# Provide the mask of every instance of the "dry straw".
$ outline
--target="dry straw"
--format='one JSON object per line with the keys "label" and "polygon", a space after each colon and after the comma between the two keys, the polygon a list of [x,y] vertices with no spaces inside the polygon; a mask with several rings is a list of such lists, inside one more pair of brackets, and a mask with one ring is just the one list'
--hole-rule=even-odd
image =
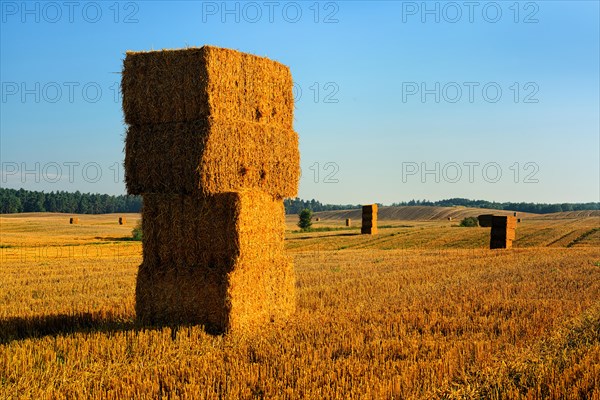
{"label": "dry straw", "polygon": [[260,322],[282,320],[294,311],[294,268],[284,252],[284,211],[282,202],[273,199],[267,194],[256,191],[245,191],[237,193],[226,193],[209,197],[182,195],[145,195],[143,208],[144,262],[139,271],[136,298],[136,310],[139,318],[148,323],[198,323],[206,325],[211,331],[223,331],[255,325]]}
{"label": "dry straw", "polygon": [[345,221],[346,228],[347,227],[351,227],[351,219],[349,218],[348,217]]}
{"label": "dry straw", "polygon": [[494,216],[491,214],[482,214],[484,215],[480,215],[476,218],[478,219],[479,226],[484,227],[491,227],[492,225],[492,221]]}
{"label": "dry straw", "polygon": [[492,227],[490,237],[490,249],[507,249],[512,248],[512,243],[516,236],[515,227],[516,229],[517,219],[513,216],[493,216],[492,221]]}
{"label": "dry straw", "polygon": [[266,58],[211,46],[205,46],[200,48],[193,48],[147,52],[126,52],[122,77],[123,108],[125,116],[125,122],[130,125],[153,124],[203,120],[208,117],[228,121],[244,121],[279,126],[284,129],[292,129],[294,105],[292,76],[289,67]]}
{"label": "dry straw", "polygon": [[119,225],[125,225],[126,223],[126,218],[124,217],[119,217],[118,221]]}
{"label": "dry straw", "polygon": [[364,205],[362,208],[362,219],[361,234],[377,234],[378,231],[377,226],[377,218],[378,208],[377,204],[372,204],[370,205]]}
{"label": "dry straw", "polygon": [[143,262],[139,270],[136,289],[136,312],[140,322],[154,324],[202,324],[214,332],[245,329],[283,320],[295,310],[295,284],[293,265],[285,254],[284,243],[285,220],[282,198],[296,196],[299,176],[298,136],[292,129],[293,113],[292,78],[288,67],[267,59],[230,50],[206,46],[201,48],[140,53],[128,51],[124,64],[122,85],[125,119],[129,126],[126,139],[125,175],[128,193],[143,195],[142,225],[143,231]]}
{"label": "dry straw", "polygon": [[128,192],[132,194],[155,193],[181,193],[192,194],[200,190],[207,195],[246,189],[259,189],[277,197],[294,197],[297,193],[299,174],[299,155],[298,136],[296,132],[276,126],[243,121],[224,121],[211,118],[202,121],[130,126],[126,138],[125,176]]}
{"label": "dry straw", "polygon": [[79,224],[79,218],[77,217],[71,217],[69,221],[70,224]]}

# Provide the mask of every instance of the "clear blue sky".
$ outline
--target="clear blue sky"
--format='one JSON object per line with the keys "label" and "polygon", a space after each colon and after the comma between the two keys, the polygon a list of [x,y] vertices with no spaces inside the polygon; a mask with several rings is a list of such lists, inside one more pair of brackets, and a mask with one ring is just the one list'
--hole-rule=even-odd
{"label": "clear blue sky", "polygon": [[215,45],[266,56],[290,66],[296,83],[295,131],[299,132],[303,172],[299,197],[330,203],[358,203],[463,197],[501,201],[580,202],[600,201],[599,6],[598,1],[480,2],[426,2],[377,2],[160,2],[1,2],[1,137],[2,187],[38,190],[76,190],[116,194],[125,193],[122,166],[124,126],[120,102],[115,96],[125,51]]}

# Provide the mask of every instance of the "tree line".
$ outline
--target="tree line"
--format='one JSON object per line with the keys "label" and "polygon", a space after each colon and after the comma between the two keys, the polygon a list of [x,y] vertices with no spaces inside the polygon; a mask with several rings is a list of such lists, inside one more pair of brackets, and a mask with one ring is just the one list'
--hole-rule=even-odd
{"label": "tree line", "polygon": [[[0,213],[43,212],[51,212],[89,214],[120,213],[136,213],[141,211],[142,203],[142,196],[116,195],[59,191],[46,192],[0,188]],[[501,203],[482,200],[472,200],[461,198],[454,198],[437,201],[415,200],[405,202],[393,203],[392,206],[440,206],[447,207],[458,206],[504,210],[544,214],[565,211],[600,210],[600,202],[549,204],[541,203],[509,202]],[[356,209],[362,206],[357,204],[336,205],[330,204],[324,204],[314,199],[306,200],[296,198],[284,200],[285,209],[287,214],[299,214],[303,209],[308,209],[314,212],[337,210]]]}
{"label": "tree line", "polygon": [[123,213],[135,213],[140,212],[142,203],[140,196],[114,195],[74,192],[74,193],[63,191],[53,191],[48,193],[37,191],[32,191],[21,189],[17,190],[13,189],[0,188],[0,213],[43,212],[52,212],[86,214]]}

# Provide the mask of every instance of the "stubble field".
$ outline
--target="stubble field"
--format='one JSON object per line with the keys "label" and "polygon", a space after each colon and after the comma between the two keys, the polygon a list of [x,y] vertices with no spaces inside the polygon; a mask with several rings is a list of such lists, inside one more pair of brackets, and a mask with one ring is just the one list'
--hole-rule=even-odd
{"label": "stubble field", "polygon": [[455,228],[456,221],[381,221],[378,236],[360,236],[358,228],[344,228],[340,220],[316,223],[315,227],[329,230],[307,233],[292,232],[295,216],[288,219],[287,249],[294,257],[297,276],[297,314],[284,326],[278,326],[246,336],[210,336],[200,327],[145,328],[134,324],[134,295],[136,270],[141,261],[141,243],[126,240],[139,215],[127,215],[128,225],[118,226],[117,215],[80,216],[80,225],[68,225],[68,214],[24,214],[0,216],[0,398],[149,398],[320,398],[346,399],[463,398],[567,398],[600,399],[600,237],[598,217],[524,220],[518,227],[514,250],[487,251],[489,228]]}

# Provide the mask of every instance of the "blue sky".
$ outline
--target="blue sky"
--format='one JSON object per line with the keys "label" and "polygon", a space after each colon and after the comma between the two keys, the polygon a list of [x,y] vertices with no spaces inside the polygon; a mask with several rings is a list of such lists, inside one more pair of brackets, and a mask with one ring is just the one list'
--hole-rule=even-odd
{"label": "blue sky", "polygon": [[295,129],[300,135],[302,175],[299,196],[329,203],[360,203],[462,197],[501,201],[572,202],[600,201],[599,6],[598,1],[480,2],[343,1],[339,2],[160,2],[23,2],[1,1],[1,135],[2,187],[123,194],[123,117],[117,91],[125,51],[215,45],[266,56],[290,66],[295,82],[296,104]]}

